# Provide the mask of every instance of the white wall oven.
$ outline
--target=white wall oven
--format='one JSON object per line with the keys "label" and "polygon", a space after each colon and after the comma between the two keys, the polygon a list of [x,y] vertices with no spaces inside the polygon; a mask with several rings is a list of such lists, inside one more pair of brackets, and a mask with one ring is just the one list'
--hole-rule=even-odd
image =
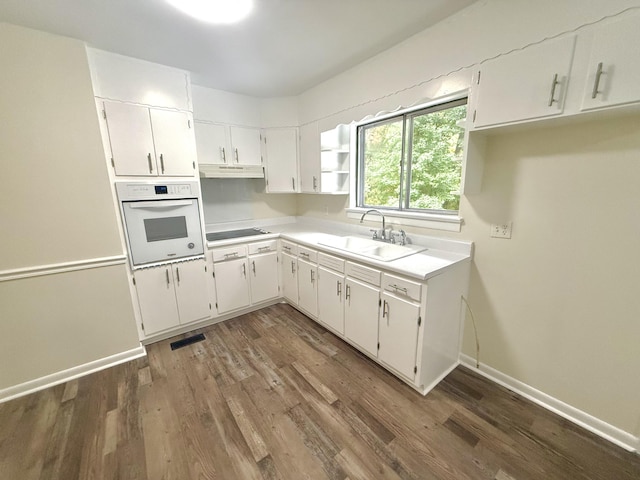
{"label": "white wall oven", "polygon": [[183,182],[147,183],[116,182],[116,190],[122,215],[132,267],[204,255],[204,248],[198,198],[198,182],[183,181]]}

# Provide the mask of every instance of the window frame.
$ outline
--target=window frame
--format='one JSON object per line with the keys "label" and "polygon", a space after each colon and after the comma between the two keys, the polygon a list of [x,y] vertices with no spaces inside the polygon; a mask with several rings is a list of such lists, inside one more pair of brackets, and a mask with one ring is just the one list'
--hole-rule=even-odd
{"label": "window frame", "polygon": [[[468,92],[465,91],[454,95],[443,97],[428,103],[422,104],[365,120],[355,124],[355,149],[356,153],[354,167],[356,173],[354,185],[355,199],[349,211],[353,213],[372,208],[381,209],[386,215],[417,219],[422,218],[437,222],[441,221],[460,224],[462,220],[459,216],[459,210],[431,209],[410,208],[411,176],[413,129],[414,119],[425,114],[433,113],[466,104],[468,116],[470,99]],[[364,180],[365,170],[362,166],[364,161],[364,137],[366,129],[394,122],[400,120],[402,123],[402,142],[398,207],[367,205],[364,201]]]}

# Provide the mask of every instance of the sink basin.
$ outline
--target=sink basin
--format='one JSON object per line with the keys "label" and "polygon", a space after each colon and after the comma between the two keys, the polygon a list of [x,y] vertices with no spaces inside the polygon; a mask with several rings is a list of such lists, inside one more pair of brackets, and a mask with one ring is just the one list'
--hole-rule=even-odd
{"label": "sink basin", "polygon": [[325,239],[319,242],[320,244],[366,257],[372,258],[381,261],[393,261],[428,249],[427,248],[415,245],[401,245],[386,243],[361,237],[353,236],[345,236],[343,237],[336,237],[329,239]]}

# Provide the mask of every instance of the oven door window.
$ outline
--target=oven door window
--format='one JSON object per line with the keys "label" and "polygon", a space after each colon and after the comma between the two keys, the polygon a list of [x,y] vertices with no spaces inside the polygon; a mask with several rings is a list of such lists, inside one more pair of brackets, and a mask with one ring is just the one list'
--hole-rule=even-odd
{"label": "oven door window", "polygon": [[188,237],[187,223],[185,216],[174,216],[172,217],[150,218],[144,219],[144,226],[147,242],[155,242]]}

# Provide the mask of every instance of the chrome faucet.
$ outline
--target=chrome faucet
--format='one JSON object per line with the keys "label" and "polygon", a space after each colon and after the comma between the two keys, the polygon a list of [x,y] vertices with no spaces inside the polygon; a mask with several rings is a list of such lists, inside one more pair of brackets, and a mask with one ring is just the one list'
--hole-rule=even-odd
{"label": "chrome faucet", "polygon": [[[376,213],[382,217],[382,226],[381,239],[386,242],[386,231],[385,218],[384,216],[379,210],[375,209],[369,209],[361,216],[360,223],[363,223],[363,221],[366,215],[370,213]],[[374,240],[377,236],[374,232]]]}

